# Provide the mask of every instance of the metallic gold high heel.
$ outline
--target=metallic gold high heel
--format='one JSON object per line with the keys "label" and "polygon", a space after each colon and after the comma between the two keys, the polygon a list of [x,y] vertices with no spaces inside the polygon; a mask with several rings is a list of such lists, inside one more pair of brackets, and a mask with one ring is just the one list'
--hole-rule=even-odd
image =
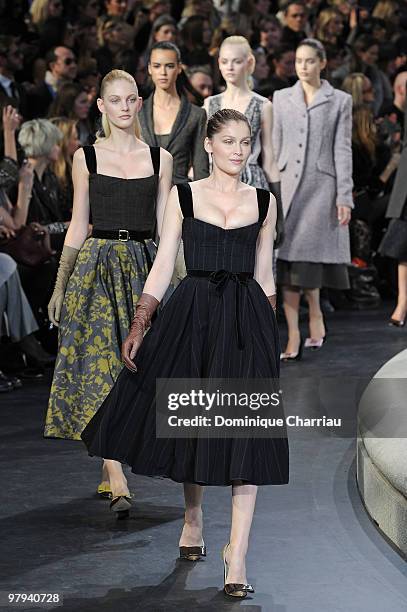
{"label": "metallic gold high heel", "polygon": [[203,541],[202,546],[179,546],[179,553],[180,559],[191,561],[198,561],[202,557],[206,557],[206,547]]}
{"label": "metallic gold high heel", "polygon": [[127,495],[119,495],[112,498],[110,505],[110,511],[117,513],[117,519],[124,519],[129,517],[129,511],[131,507],[131,497]]}
{"label": "metallic gold high heel", "polygon": [[245,598],[247,595],[247,593],[255,593],[253,586],[251,584],[233,583],[226,583],[228,571],[228,565],[226,561],[226,551],[230,543],[227,543],[224,547],[221,554],[224,566],[224,593],[229,596],[234,597],[241,598]]}

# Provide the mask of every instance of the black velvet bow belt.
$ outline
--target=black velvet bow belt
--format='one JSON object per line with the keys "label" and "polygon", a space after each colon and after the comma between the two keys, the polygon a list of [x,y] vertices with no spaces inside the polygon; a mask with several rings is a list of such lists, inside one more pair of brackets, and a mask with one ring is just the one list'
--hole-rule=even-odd
{"label": "black velvet bow belt", "polygon": [[248,280],[253,279],[253,274],[245,272],[233,272],[225,270],[210,271],[202,270],[188,270],[187,275],[193,277],[201,277],[208,278],[210,282],[214,284],[216,293],[221,296],[224,292],[230,280],[235,283],[235,315],[236,313],[235,319],[237,338],[238,349],[241,350],[245,348],[242,328],[243,302],[247,292],[242,291],[243,287],[247,286]]}

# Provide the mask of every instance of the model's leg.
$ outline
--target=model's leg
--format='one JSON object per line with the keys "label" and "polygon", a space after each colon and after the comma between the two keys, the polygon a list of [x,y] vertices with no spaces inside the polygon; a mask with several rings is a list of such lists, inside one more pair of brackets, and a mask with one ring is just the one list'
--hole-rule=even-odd
{"label": "model's leg", "polygon": [[202,535],[203,522],[202,517],[202,501],[204,488],[200,485],[189,483],[184,483],[185,513],[185,520],[181,536],[179,542],[179,546],[201,546],[203,542]]}
{"label": "model's leg", "polygon": [[325,335],[325,329],[323,315],[320,305],[320,289],[303,289],[308,303],[309,309],[309,334],[311,339],[316,340],[322,339]]}
{"label": "model's leg", "polygon": [[[120,462],[113,460],[104,459],[103,470],[103,475],[107,474],[108,480],[112,493],[112,497],[116,497],[121,495],[126,496],[130,496],[129,490],[127,484],[127,480],[123,472],[122,466]],[[103,480],[106,476],[102,476]]]}
{"label": "model's leg", "polygon": [[297,354],[300,344],[299,315],[300,293],[299,288],[285,286],[287,287],[283,287],[283,305],[288,328],[288,340],[285,353]]}
{"label": "model's leg", "polygon": [[248,543],[254,510],[257,492],[257,486],[246,484],[234,484],[232,488],[232,520],[230,538],[230,543],[226,552],[226,559],[228,566],[227,583],[239,583],[246,584],[247,582],[245,559],[248,547]]}
{"label": "model's leg", "polygon": [[399,262],[398,267],[398,298],[397,305],[391,316],[395,319],[399,321],[403,321],[406,319],[407,309],[407,262]]}

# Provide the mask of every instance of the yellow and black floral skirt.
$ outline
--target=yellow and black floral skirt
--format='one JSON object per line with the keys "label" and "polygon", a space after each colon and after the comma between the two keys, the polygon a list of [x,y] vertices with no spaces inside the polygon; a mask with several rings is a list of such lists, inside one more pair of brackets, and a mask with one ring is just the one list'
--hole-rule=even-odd
{"label": "yellow and black floral skirt", "polygon": [[102,239],[88,238],[78,255],[74,270],[69,280],[64,299],[59,330],[59,346],[47,412],[44,436],[79,440],[84,428],[106,398],[123,366],[120,356],[121,345],[128,333],[136,304],[142,292],[148,272],[147,249],[151,261],[156,257],[156,246],[152,240],[146,240],[145,244],[134,241],[122,242]]}

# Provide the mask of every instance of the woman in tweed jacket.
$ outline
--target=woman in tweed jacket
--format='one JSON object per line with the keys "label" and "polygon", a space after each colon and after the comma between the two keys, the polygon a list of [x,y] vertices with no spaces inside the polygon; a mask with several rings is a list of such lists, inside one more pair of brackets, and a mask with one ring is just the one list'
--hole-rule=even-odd
{"label": "woman in tweed jacket", "polygon": [[300,358],[302,345],[298,322],[298,315],[301,290],[305,293],[309,307],[309,335],[304,347],[321,348],[325,338],[325,327],[319,299],[320,287],[343,288],[349,287],[346,264],[350,262],[349,232],[348,227],[352,205],[352,159],[351,142],[352,120],[352,100],[350,95],[335,89],[326,80],[321,80],[320,75],[326,64],[326,57],[323,45],[315,39],[305,39],[296,50],[296,69],[299,80],[293,87],[276,92],[273,99],[274,111],[273,144],[281,177],[282,200],[285,217],[285,240],[277,255],[277,281],[283,286],[284,308],[288,326],[288,343],[282,359]]}

